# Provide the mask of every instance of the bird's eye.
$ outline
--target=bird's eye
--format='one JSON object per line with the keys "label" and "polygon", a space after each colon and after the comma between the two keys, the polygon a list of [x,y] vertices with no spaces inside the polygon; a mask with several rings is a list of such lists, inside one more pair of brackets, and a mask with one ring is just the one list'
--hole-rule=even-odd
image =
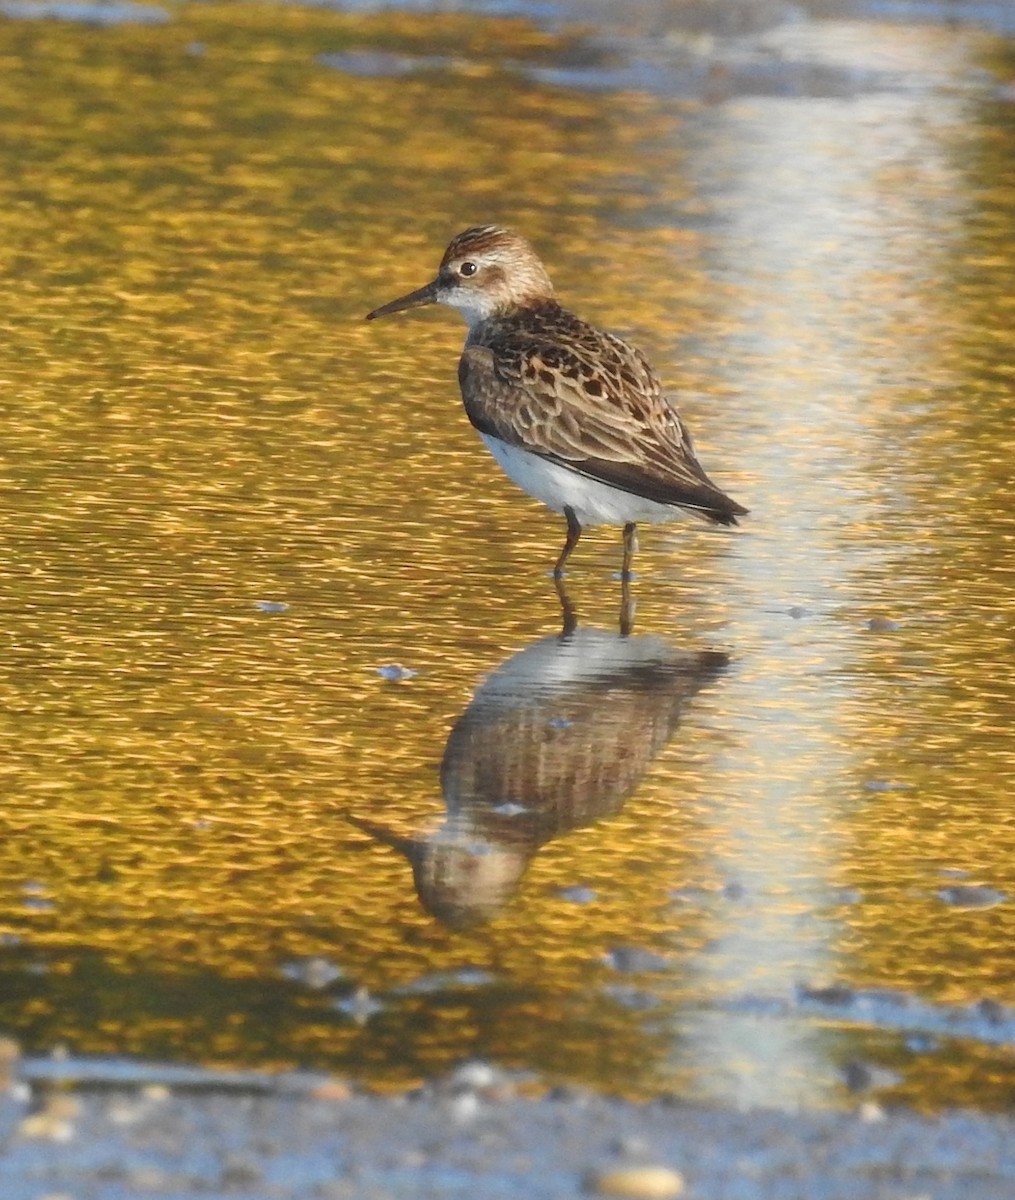
{"label": "bird's eye", "polygon": [[471,277],[477,272],[478,268],[475,262],[465,261],[459,266],[459,274],[464,277]]}

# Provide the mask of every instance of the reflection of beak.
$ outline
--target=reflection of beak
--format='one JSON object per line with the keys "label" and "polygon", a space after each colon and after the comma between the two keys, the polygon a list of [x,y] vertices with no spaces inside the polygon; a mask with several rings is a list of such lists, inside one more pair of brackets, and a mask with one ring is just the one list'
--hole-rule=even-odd
{"label": "reflection of beak", "polygon": [[418,845],[418,840],[398,834],[372,821],[346,813],[345,816],[348,821],[383,844],[391,847],[399,851],[411,859],[414,851]]}
{"label": "reflection of beak", "polygon": [[366,319],[370,320],[404,310],[437,302],[437,279],[425,286],[402,297],[381,306],[368,314]]}

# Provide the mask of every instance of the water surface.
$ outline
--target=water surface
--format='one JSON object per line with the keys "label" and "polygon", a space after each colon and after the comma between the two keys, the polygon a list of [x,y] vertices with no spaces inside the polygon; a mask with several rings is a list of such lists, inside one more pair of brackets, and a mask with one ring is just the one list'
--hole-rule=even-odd
{"label": "water surface", "polygon": [[[977,30],[848,21],[775,23],[746,42],[693,43],[665,61],[591,59],[598,87],[584,86],[589,43],[563,30],[495,17],[206,4],[108,24],[14,14],[0,26],[3,435],[0,457],[4,802],[0,814],[0,1024],[31,1048],[228,1065],[310,1065],[398,1086],[471,1056],[635,1096],[669,1091],[743,1103],[843,1103],[854,1087],[924,1105],[1007,1106],[1012,1095],[1013,753],[1011,430],[1014,115],[1011,50]],[[427,311],[367,326],[363,312],[428,280],[451,233],[486,219],[516,225],[535,241],[568,303],[644,346],[676,393],[710,471],[753,512],[734,536],[688,525],[644,533],[632,634],[620,635],[617,531],[583,539],[567,583],[578,626],[566,636],[549,576],[562,525],[502,480],[461,414],[453,371],[463,332],[453,313]]]}

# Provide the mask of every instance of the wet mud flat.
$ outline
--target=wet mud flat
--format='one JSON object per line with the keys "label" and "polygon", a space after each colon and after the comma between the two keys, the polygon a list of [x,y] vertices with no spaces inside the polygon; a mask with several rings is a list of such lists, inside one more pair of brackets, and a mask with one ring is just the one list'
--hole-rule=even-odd
{"label": "wet mud flat", "polygon": [[709,1108],[664,1099],[639,1105],[569,1088],[529,1098],[505,1075],[474,1063],[440,1081],[397,1096],[362,1095],[326,1077],[194,1074],[190,1080],[138,1085],[115,1083],[68,1087],[12,1075],[0,1100],[0,1192],[5,1200],[125,1200],[129,1197],[242,1197],[248,1200],[449,1200],[513,1198],[560,1200],[582,1196],[700,1197],[704,1200],[919,1200],[998,1200],[1015,1195],[1015,1121],[959,1112],[928,1118],[867,1103],[850,1112],[792,1113]]}

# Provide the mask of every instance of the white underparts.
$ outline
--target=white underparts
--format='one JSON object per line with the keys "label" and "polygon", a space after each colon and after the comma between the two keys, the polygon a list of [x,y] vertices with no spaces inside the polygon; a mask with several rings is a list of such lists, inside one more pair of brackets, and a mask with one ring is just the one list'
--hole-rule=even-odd
{"label": "white underparts", "polygon": [[662,504],[600,482],[529,452],[512,446],[488,434],[481,434],[482,440],[508,477],[520,488],[559,514],[570,507],[581,525],[619,525],[631,522],[658,522],[678,520],[686,514],[677,506]]}

